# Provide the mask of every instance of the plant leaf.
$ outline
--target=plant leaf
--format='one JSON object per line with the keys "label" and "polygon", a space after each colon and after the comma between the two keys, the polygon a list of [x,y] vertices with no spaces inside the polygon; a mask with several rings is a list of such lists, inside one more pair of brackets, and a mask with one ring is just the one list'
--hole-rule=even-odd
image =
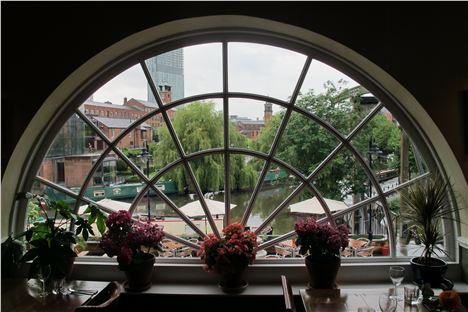
{"label": "plant leaf", "polygon": [[105,221],[106,219],[104,215],[103,215],[101,211],[98,215],[96,223],[98,229],[101,234],[103,234],[106,230],[106,226]]}

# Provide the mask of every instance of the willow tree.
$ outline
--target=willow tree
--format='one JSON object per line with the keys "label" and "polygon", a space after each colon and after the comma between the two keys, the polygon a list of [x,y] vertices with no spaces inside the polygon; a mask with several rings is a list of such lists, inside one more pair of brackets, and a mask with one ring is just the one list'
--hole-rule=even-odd
{"label": "willow tree", "polygon": [[[215,111],[213,102],[195,102],[179,108],[174,115],[173,125],[185,153],[189,154],[211,148],[220,148],[224,146],[224,123],[222,113]],[[224,158],[222,154],[216,154],[196,158],[190,161],[190,165],[203,192],[214,192],[224,189]],[[231,159],[231,190],[252,188],[258,175],[251,165],[247,164],[243,157],[235,154]],[[161,168],[171,162],[179,158],[177,150],[166,126],[162,126],[158,132],[159,140],[154,149],[153,154],[157,168]],[[179,165],[172,169],[163,178],[176,181],[179,192],[194,191],[192,182],[183,166]],[[247,147],[248,139],[236,131],[234,125],[230,122],[230,141],[233,146]]]}

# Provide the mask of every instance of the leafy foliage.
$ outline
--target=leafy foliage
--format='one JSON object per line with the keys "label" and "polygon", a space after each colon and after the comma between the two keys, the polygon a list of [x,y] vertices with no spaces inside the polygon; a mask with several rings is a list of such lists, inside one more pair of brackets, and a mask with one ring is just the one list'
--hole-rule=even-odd
{"label": "leafy foliage", "polygon": [[[177,110],[173,120],[173,125],[186,154],[211,148],[223,146],[223,118],[222,114],[214,110],[214,102],[195,102]],[[190,162],[191,166],[203,192],[221,190],[224,186],[224,164],[222,155],[209,155],[195,159]],[[252,166],[245,162],[241,156],[235,154],[231,159],[231,185],[232,189],[244,189],[253,187],[257,174]],[[157,168],[161,168],[179,157],[167,127],[164,126],[158,130],[159,140],[154,149],[154,157]],[[181,193],[187,190],[193,192],[193,186],[183,166],[179,166],[167,173],[164,178],[168,180],[173,179],[177,184],[178,189]],[[230,124],[230,141],[233,146],[247,147],[248,140],[236,131],[233,124]]]}
{"label": "leafy foliage", "polygon": [[401,194],[404,203],[407,207],[407,210],[401,214],[405,219],[409,221],[410,229],[415,233],[422,243],[424,247],[421,257],[423,263],[429,263],[432,256],[437,251],[444,253],[446,252],[438,246],[438,242],[443,239],[443,233],[441,225],[441,220],[446,219],[453,220],[452,213],[459,209],[452,209],[447,194],[449,182],[444,180],[438,173],[425,180],[410,187],[408,191]]}
{"label": "leafy foliage", "polygon": [[19,268],[20,264],[20,260],[23,254],[23,250],[24,248],[22,243],[15,239],[10,235],[1,245],[1,268],[3,277],[9,277],[15,270]]}
{"label": "leafy foliage", "polygon": [[[37,205],[40,209],[41,216],[37,218],[31,227],[17,237],[18,238],[24,236],[29,247],[28,251],[21,258],[20,262],[32,261],[28,275],[28,279],[34,277],[41,266],[50,266],[52,273],[52,277],[64,277],[77,254],[72,250],[72,245],[76,243],[77,236],[81,234],[86,241],[90,234],[94,235],[92,225],[96,222],[98,229],[102,234],[106,229],[102,225],[106,219],[104,215],[98,208],[91,206],[87,208],[83,216],[76,215],[64,201],[50,201],[46,198],[38,195],[30,195],[32,199],[37,201]],[[73,223],[77,225],[76,232],[69,231],[68,227]]]}
{"label": "leafy foliage", "polygon": [[[275,157],[285,160],[300,171],[306,173],[311,173],[329,154],[340,143],[334,136],[317,123],[298,113],[293,113],[290,118]],[[368,112],[357,106],[351,100],[350,89],[345,88],[345,82],[341,81],[336,85],[329,81],[325,85],[326,89],[324,93],[316,94],[311,90],[300,97],[295,105],[321,118],[330,124],[339,132],[345,135],[349,133]],[[362,170],[357,169],[355,157],[348,153],[340,152],[321,172],[314,180],[317,187],[325,197],[339,200],[350,194],[366,193],[367,177]],[[400,133],[398,127],[382,115],[376,115],[352,142],[360,152],[367,153],[369,141],[372,137],[374,141],[384,153],[394,153],[398,150]],[[279,112],[273,116],[272,120],[261,130],[256,148],[263,151],[268,151],[285,112]]]}

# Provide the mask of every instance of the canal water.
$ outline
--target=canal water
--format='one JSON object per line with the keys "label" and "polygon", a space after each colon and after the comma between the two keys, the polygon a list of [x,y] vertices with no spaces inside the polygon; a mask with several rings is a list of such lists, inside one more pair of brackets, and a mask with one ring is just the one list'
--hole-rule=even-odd
{"label": "canal water", "polygon": [[[258,194],[249,219],[247,225],[254,229],[260,225],[270,214],[295,188],[290,185],[283,185],[281,186],[275,186],[263,187]],[[270,225],[273,230],[273,234],[278,235],[289,232],[294,229],[294,224],[298,218],[289,214],[286,207],[278,214]],[[231,217],[233,222],[240,221],[247,206],[252,193],[251,191],[245,191],[241,192],[231,192],[231,204],[237,205],[231,211]],[[150,205],[151,215],[160,218],[164,218],[177,217],[177,214],[163,201],[158,197],[149,197]],[[177,207],[181,207],[189,202],[196,201],[197,197],[192,194],[190,195],[171,195],[169,197]],[[147,198],[145,197],[139,202],[136,212],[143,215],[147,215]],[[211,194],[210,199],[224,202],[224,193]],[[297,196],[292,200],[290,204],[307,199],[302,196]]]}

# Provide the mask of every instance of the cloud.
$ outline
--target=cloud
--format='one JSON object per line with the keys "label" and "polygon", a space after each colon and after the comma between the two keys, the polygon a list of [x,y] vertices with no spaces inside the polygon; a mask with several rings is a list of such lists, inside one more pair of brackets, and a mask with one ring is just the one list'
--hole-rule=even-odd
{"label": "cloud", "polygon": [[[236,42],[230,42],[228,46],[228,67],[229,73],[228,80],[229,90],[262,94],[286,100],[291,96],[307,57],[299,53],[281,48],[259,44]],[[185,96],[222,91],[222,43],[209,43],[184,48],[184,74]],[[123,104],[123,97],[147,100],[147,82],[139,65],[137,64],[118,75],[94,93],[94,100],[102,102],[109,101],[115,104]],[[324,63],[314,60],[311,65],[301,90],[302,94],[313,88],[317,94],[323,91],[323,84],[328,80],[336,82],[341,79],[349,81],[348,87],[354,86],[358,84],[347,76]],[[264,103],[250,100],[230,99],[230,113],[254,119],[263,117]],[[217,109],[222,110],[222,99],[215,100]],[[278,111],[280,107],[274,106],[274,112]]]}
{"label": "cloud", "polygon": [[134,98],[145,100],[147,99],[147,81],[139,64],[136,64],[115,77],[108,82],[96,91],[93,96],[94,101],[101,102],[109,101],[115,104],[123,104],[123,98],[126,97],[129,99]]}

